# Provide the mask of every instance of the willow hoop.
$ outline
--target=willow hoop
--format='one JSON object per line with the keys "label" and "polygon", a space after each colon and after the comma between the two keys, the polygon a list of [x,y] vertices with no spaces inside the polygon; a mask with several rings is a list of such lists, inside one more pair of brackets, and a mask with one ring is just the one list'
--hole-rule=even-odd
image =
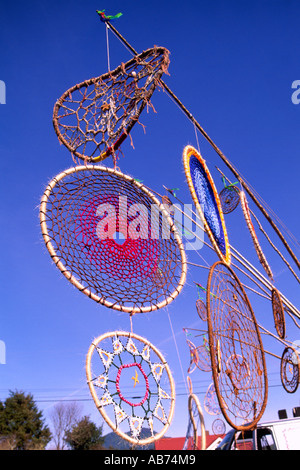
{"label": "willow hoop", "polygon": [[214,183],[204,159],[197,151],[194,147],[189,145],[184,148],[183,155],[183,161],[184,169],[189,189],[194,203],[198,213],[204,225],[204,227],[220,260],[229,265],[231,261],[231,257],[226,226],[219,196]]}
{"label": "willow hoop", "polygon": [[[185,251],[175,225],[168,213],[153,194],[143,185],[132,178],[116,170],[92,165],[86,165],[68,169],[57,176],[48,184],[41,201],[40,210],[41,231],[47,248],[54,263],[68,280],[83,293],[100,304],[116,310],[133,314],[153,311],[166,306],[177,297],[184,285],[187,269]],[[124,242],[118,243],[114,238],[123,234]]]}
{"label": "willow hoop", "polygon": [[219,261],[212,266],[209,273],[207,287],[207,295],[208,331],[213,378],[220,407],[227,422],[233,427],[240,430],[252,429],[263,415],[267,402],[267,374],[263,346],[258,327],[251,305],[241,283],[231,268],[225,264]]}
{"label": "willow hoop", "polygon": [[[106,423],[111,427],[114,432],[124,439],[135,445],[147,445],[161,438],[170,426],[173,417],[175,404],[175,386],[169,366],[160,351],[147,340],[137,334],[119,331],[105,333],[93,341],[88,351],[86,359],[86,373],[88,385],[95,404]],[[143,382],[144,389],[142,393],[143,400],[138,397],[124,398],[125,393],[128,387],[128,380],[134,380],[134,386]],[[140,438],[141,428],[146,425],[151,432],[151,436],[146,438]],[[120,377],[126,369],[130,369],[130,375],[122,381]],[[160,432],[155,433],[155,425],[161,426]],[[129,379],[135,371],[136,375]],[[125,392],[120,391],[124,386]],[[164,412],[167,404],[168,411]],[[135,394],[141,393],[138,390]]]}
{"label": "willow hoop", "polygon": [[156,47],[147,50],[137,55],[127,62],[120,65],[114,70],[95,78],[89,79],[73,86],[63,93],[55,104],[53,112],[53,126],[60,142],[64,144],[73,156],[90,163],[100,162],[114,153],[123,142],[136,122],[139,122],[139,117],[145,106],[149,105],[150,99],[163,73],[167,71],[169,63],[169,51],[161,47]]}
{"label": "willow hoop", "polygon": [[244,191],[240,191],[240,198],[242,210],[245,218],[246,223],[252,239],[258,258],[261,264],[265,270],[270,279],[273,280],[273,274],[271,269],[264,254],[260,245],[253,225],[249,208],[246,196]]}

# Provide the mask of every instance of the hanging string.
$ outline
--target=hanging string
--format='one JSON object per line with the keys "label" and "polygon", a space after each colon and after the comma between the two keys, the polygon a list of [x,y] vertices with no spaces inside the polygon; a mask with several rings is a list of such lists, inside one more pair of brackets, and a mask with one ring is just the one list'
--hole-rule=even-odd
{"label": "hanging string", "polygon": [[109,44],[109,36],[108,34],[109,26],[106,22],[105,24],[106,28],[106,37],[107,53],[108,69],[109,73],[110,71],[110,61]]}
{"label": "hanging string", "polygon": [[186,390],[188,393],[188,388],[187,386],[186,379],[183,368],[179,352],[178,347],[175,336],[174,332],[173,327],[169,313],[168,307],[166,307],[167,314],[169,321],[170,326],[173,338],[174,343],[176,348],[178,359],[180,366]]}

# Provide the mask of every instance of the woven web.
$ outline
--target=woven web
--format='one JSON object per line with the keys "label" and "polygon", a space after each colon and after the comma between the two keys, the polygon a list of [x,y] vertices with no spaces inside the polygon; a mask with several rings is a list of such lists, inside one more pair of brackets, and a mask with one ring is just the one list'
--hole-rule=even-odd
{"label": "woven web", "polygon": [[89,386],[96,405],[106,422],[117,430],[115,431],[125,439],[132,440],[139,444],[143,444],[142,428],[151,432],[145,434],[150,441],[154,439],[156,434],[163,432],[169,427],[172,418],[174,405],[174,392],[170,379],[170,373],[167,363],[158,351],[146,340],[126,332],[111,332],[95,340],[90,349],[87,364],[87,374]]}
{"label": "woven web", "polygon": [[153,48],[145,51],[114,70],[98,77],[87,80],[72,87],[64,93],[54,106],[53,123],[55,131],[60,141],[67,147],[74,157],[90,162],[105,158],[111,154],[115,161],[115,151],[123,142],[135,123],[139,121],[139,116],[146,105],[150,105],[150,99],[163,73],[167,71],[169,63],[169,52],[164,48]]}
{"label": "woven web", "polygon": [[221,410],[218,401],[215,387],[214,383],[211,383],[208,387],[205,394],[204,401],[204,408],[206,412],[210,415],[217,415],[221,414]]}
{"label": "woven web", "polygon": [[245,429],[250,422],[252,427],[260,418],[266,405],[267,393],[267,379],[263,349],[256,321],[247,297],[238,279],[231,269],[221,262],[213,264],[209,274],[207,292],[214,294],[207,296],[209,343],[212,362],[212,369],[216,391],[221,409],[225,418],[232,427]]}
{"label": "woven web", "polygon": [[223,420],[219,418],[218,418],[214,420],[212,424],[212,430],[214,435],[221,435],[225,434],[226,430],[226,426]]}
{"label": "woven web", "polygon": [[76,281],[75,285],[87,295],[109,307],[132,312],[153,310],[172,301],[180,291],[183,277],[182,250],[171,219],[165,217],[148,193],[130,179],[123,178],[112,171],[91,166],[89,167],[78,167],[61,178],[54,179],[55,185],[50,184],[45,192],[46,206],[41,206],[41,219],[46,219],[42,229],[48,249],[52,249],[64,267],[58,266],[71,282]]}
{"label": "woven web", "polygon": [[284,310],[280,295],[278,291],[274,288],[272,291],[272,307],[275,325],[275,327],[279,337],[284,340],[286,331],[285,324],[285,317]]}
{"label": "woven web", "polygon": [[281,360],[281,370],[280,368],[281,376],[281,381],[284,388],[288,393],[294,393],[297,389],[299,384],[300,378],[300,360],[297,351],[290,347],[286,347],[283,352]]}
{"label": "woven web", "polygon": [[239,189],[237,187],[233,186],[228,186],[224,188],[223,188],[219,195],[220,201],[222,208],[223,213],[226,214],[231,213],[238,205],[240,201]]}
{"label": "woven web", "polygon": [[192,155],[190,159],[190,171],[195,191],[196,191],[197,197],[207,223],[218,246],[222,254],[226,257],[226,245],[224,232],[220,215],[214,192],[204,169],[197,158]]}

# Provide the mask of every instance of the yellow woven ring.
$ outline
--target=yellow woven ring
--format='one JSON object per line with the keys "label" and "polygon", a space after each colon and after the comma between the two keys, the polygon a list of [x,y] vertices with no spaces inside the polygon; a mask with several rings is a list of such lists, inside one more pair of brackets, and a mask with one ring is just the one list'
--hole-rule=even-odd
{"label": "yellow woven ring", "polygon": [[[231,255],[227,232],[222,208],[218,193],[212,177],[206,164],[203,158],[193,146],[189,145],[184,148],[183,155],[183,163],[186,177],[190,192],[198,213],[203,223],[205,231],[206,231],[215,250],[221,261],[228,265],[231,265]],[[219,214],[224,236],[225,248],[225,255],[222,253],[210,228],[200,204],[195,190],[190,171],[190,160],[192,156],[197,159],[204,170],[208,181],[213,192]]]}

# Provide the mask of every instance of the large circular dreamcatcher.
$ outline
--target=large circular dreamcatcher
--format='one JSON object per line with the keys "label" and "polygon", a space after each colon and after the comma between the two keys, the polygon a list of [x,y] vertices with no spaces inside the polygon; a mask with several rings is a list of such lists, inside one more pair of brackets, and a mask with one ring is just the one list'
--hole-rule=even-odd
{"label": "large circular dreamcatcher", "polygon": [[242,210],[245,218],[246,223],[252,239],[259,260],[264,269],[271,280],[273,280],[273,274],[271,269],[264,254],[257,237],[252,221],[251,215],[246,196],[244,191],[240,191],[240,198]]}
{"label": "large circular dreamcatcher", "polygon": [[53,123],[55,131],[61,143],[65,145],[74,157],[89,162],[101,161],[110,155],[114,157],[114,153],[120,146],[136,122],[139,122],[139,116],[146,105],[150,105],[150,99],[163,73],[167,71],[169,63],[169,53],[166,48],[157,47],[147,50],[136,56],[127,62],[120,65],[114,70],[70,87],[55,103],[53,114]]}
{"label": "large circular dreamcatcher", "polygon": [[294,348],[290,347],[286,347],[283,352],[281,359],[280,371],[281,379],[282,384],[285,390],[289,393],[294,393],[297,389],[299,384],[300,378],[300,359],[298,353]]}
{"label": "large circular dreamcatcher", "polygon": [[[192,383],[188,375],[188,380],[189,394],[188,403],[189,419],[187,431],[183,448],[183,450],[206,450],[206,436],[205,423],[202,408],[200,402],[198,398],[193,392],[192,387]],[[198,447],[198,438],[199,434],[198,429],[200,429],[201,444],[201,448]]]}
{"label": "large circular dreamcatcher", "polygon": [[193,147],[189,145],[185,147],[183,154],[183,161],[185,173],[190,192],[198,213],[204,225],[205,230],[209,237],[216,252],[221,260],[229,265],[231,258],[226,226],[221,205],[216,187],[205,162],[201,155]]}
{"label": "large circular dreamcatcher", "polygon": [[238,278],[230,267],[219,261],[212,266],[209,273],[207,288],[208,333],[209,337],[210,353],[213,376],[216,392],[220,407],[226,420],[232,427],[243,430],[253,428],[263,414],[267,401],[267,375],[263,347],[257,323],[248,298]]}
{"label": "large circular dreamcatcher", "polygon": [[284,309],[281,298],[280,294],[276,288],[273,288],[272,291],[271,297],[272,303],[272,307],[274,319],[275,327],[279,337],[284,340],[286,331],[285,324],[285,318]]}
{"label": "large circular dreamcatcher", "polygon": [[[86,360],[86,369],[87,379],[90,391],[97,408],[107,424],[111,427],[116,434],[135,445],[146,445],[162,437],[169,427],[173,417],[175,402],[175,389],[173,379],[168,364],[160,352],[147,340],[133,333],[116,331],[107,333],[94,340],[89,349]],[[143,438],[141,434],[142,429],[146,429],[149,437]]]}
{"label": "large circular dreamcatcher", "polygon": [[41,200],[40,211],[41,228],[45,243],[53,261],[68,280],[82,292],[95,301],[108,307],[133,314],[139,312],[149,312],[168,305],[180,292],[184,284],[186,276],[186,261],[184,249],[180,237],[170,216],[153,194],[140,183],[116,170],[92,165],[86,165],[69,169],[59,174],[48,185]]}

